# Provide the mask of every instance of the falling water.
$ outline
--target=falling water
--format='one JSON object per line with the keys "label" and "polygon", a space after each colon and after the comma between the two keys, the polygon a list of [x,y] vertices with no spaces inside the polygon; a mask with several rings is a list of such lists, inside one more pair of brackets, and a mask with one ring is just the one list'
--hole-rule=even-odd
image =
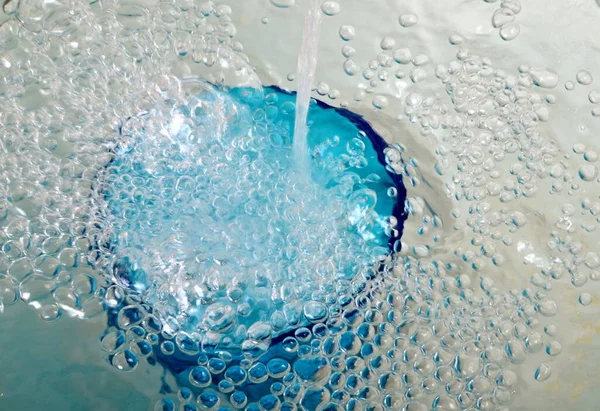
{"label": "falling water", "polygon": [[310,101],[312,85],[314,80],[317,62],[317,56],[321,17],[319,10],[319,0],[311,0],[310,7],[304,25],[302,42],[297,64],[297,72],[298,84],[296,104],[296,111],[293,147],[295,160],[299,167],[304,173],[308,173],[308,153],[307,136],[308,130],[307,121],[308,109]]}

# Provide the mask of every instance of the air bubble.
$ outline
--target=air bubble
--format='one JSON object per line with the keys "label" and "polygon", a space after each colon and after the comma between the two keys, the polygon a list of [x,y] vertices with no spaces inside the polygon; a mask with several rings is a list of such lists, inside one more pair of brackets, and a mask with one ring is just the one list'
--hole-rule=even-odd
{"label": "air bubble", "polygon": [[322,12],[326,15],[331,16],[335,15],[339,13],[341,9],[340,5],[337,1],[327,0],[322,3],[321,8]]}
{"label": "air bubble", "polygon": [[591,73],[585,70],[581,70],[583,71],[579,71],[576,75],[576,79],[579,84],[585,85],[589,85],[593,82],[593,78]]}
{"label": "air bubble", "polygon": [[540,67],[536,67],[531,69],[529,73],[535,85],[544,88],[554,88],[558,84],[559,78],[557,74],[553,70],[546,68]]}
{"label": "air bubble", "polygon": [[500,8],[493,14],[492,21],[492,25],[496,28],[500,28],[505,25],[513,22],[515,18],[514,13],[510,9],[504,8]]}
{"label": "air bubble", "polygon": [[499,33],[501,38],[506,41],[510,41],[515,39],[520,33],[520,25],[517,23],[507,23],[500,28]]}
{"label": "air bubble", "polygon": [[349,76],[353,76],[357,74],[360,69],[359,68],[355,62],[351,59],[347,59],[344,63],[344,70]]}
{"label": "air bubble", "polygon": [[407,28],[416,25],[418,21],[418,17],[414,14],[404,14],[399,17],[399,22],[401,26]]}
{"label": "air bubble", "polygon": [[389,104],[388,99],[384,96],[380,95],[373,97],[373,103],[372,101],[373,106],[377,109],[386,109]]}
{"label": "air bubble", "polygon": [[295,0],[270,0],[271,4],[272,4],[277,7],[282,8],[288,8],[294,6],[295,6]]}
{"label": "air bubble", "polygon": [[551,367],[547,364],[542,364],[537,368],[535,372],[534,377],[536,381],[543,382],[549,379],[551,375],[552,371]]}
{"label": "air bubble", "polygon": [[382,39],[380,43],[380,48],[383,50],[388,50],[393,49],[396,43],[394,38],[390,37],[386,37]]}
{"label": "air bubble", "polygon": [[355,33],[355,29],[353,26],[349,25],[342,25],[339,30],[339,34],[342,40],[347,41],[354,39]]}
{"label": "air bubble", "polygon": [[580,167],[578,173],[580,178],[584,181],[593,181],[597,178],[598,174],[598,168],[595,166],[591,164],[585,164]]}
{"label": "air bubble", "polygon": [[585,306],[589,305],[592,301],[592,297],[591,294],[587,293],[584,293],[579,296],[579,301],[581,305]]}
{"label": "air bubble", "polygon": [[598,90],[592,90],[588,95],[588,100],[593,104],[600,104],[600,91]]}

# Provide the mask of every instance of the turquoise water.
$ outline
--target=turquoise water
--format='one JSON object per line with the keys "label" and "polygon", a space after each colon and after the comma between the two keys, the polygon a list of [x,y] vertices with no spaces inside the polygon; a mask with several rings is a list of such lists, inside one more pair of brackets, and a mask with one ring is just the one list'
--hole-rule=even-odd
{"label": "turquoise water", "polygon": [[[152,110],[124,120],[118,129],[112,159],[97,172],[91,195],[95,265],[103,268],[106,281],[90,280],[89,287],[103,295],[105,313],[99,312],[81,328],[69,318],[39,327],[15,320],[26,313],[21,305],[6,322],[18,334],[17,327],[33,327],[42,335],[52,332],[31,358],[32,365],[46,356],[53,358],[34,376],[17,369],[8,374],[3,402],[36,407],[40,404],[67,409],[91,409],[81,399],[94,396],[95,408],[146,409],[162,396],[167,395],[156,407],[175,410],[181,402],[189,410],[222,402],[286,409],[291,402],[280,400],[271,393],[277,384],[299,390],[303,386],[289,378],[291,369],[307,382],[330,370],[324,357],[304,351],[315,335],[326,336],[331,315],[349,305],[362,289],[351,290],[357,277],[364,279],[399,243],[403,223],[405,191],[400,177],[386,168],[385,143],[360,116],[313,101],[308,116],[311,177],[296,173],[291,147],[294,121],[294,95],[278,88],[222,90],[201,81],[183,82],[187,98],[183,103],[167,100],[156,108],[169,113],[170,124],[157,124],[156,120],[166,118]],[[27,399],[25,386],[43,385],[48,378],[49,396],[64,396],[53,405]],[[48,290],[34,284],[21,290],[26,300],[34,305]],[[54,348],[72,327],[84,335],[73,335],[65,346],[65,358]],[[307,395],[303,400],[305,409],[314,409],[325,400]],[[94,387],[70,382],[79,378],[100,380]],[[339,344],[353,346],[355,336],[342,334]],[[109,365],[119,370],[136,372],[112,377]],[[7,367],[19,367],[18,362],[6,361]],[[76,300],[70,309],[76,313],[80,305]],[[139,368],[147,371],[138,381]],[[137,395],[128,395],[134,385]],[[276,294],[287,287],[287,294]]]}

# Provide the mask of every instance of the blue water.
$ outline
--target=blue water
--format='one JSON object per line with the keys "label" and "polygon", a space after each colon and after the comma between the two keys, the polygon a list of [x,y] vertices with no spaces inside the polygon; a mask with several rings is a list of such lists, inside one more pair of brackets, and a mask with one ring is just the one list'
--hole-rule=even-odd
{"label": "blue water", "polygon": [[[313,100],[308,116],[311,181],[295,174],[291,149],[294,119],[294,95],[272,86],[259,93],[248,89],[218,90],[206,84],[193,85],[201,89],[201,97],[190,94],[185,102],[168,102],[172,124],[157,126],[158,114],[152,111],[124,121],[112,160],[99,172],[92,199],[105,226],[96,239],[100,256],[114,285],[105,289],[106,295],[119,294],[108,298],[109,324],[103,341],[115,348],[108,360],[119,369],[134,370],[143,356],[152,364],[158,362],[176,377],[180,395],[196,396],[209,409],[221,394],[236,390],[230,402],[259,403],[265,409],[278,409],[278,399],[269,393],[289,370],[309,382],[330,366],[323,358],[298,351],[298,341],[310,342],[312,334],[323,333],[332,313],[353,305],[353,295],[362,292],[365,285],[354,278],[370,279],[377,275],[377,263],[397,245],[403,228],[405,191],[400,176],[386,170],[384,152],[387,145],[360,116]],[[339,344],[352,344],[352,334],[341,338]],[[162,390],[166,395],[177,389],[164,383]],[[285,387],[301,389],[301,385],[288,383]],[[121,350],[129,340],[133,348]],[[324,269],[323,256],[330,259]],[[172,407],[167,399],[164,408]]]}

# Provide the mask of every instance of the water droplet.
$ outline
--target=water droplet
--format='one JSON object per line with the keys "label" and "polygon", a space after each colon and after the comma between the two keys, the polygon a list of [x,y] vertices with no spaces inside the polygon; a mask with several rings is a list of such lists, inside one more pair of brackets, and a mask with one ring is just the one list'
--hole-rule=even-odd
{"label": "water droplet", "polygon": [[407,28],[415,25],[418,21],[418,17],[414,14],[404,14],[399,17],[399,22],[401,26]]}

